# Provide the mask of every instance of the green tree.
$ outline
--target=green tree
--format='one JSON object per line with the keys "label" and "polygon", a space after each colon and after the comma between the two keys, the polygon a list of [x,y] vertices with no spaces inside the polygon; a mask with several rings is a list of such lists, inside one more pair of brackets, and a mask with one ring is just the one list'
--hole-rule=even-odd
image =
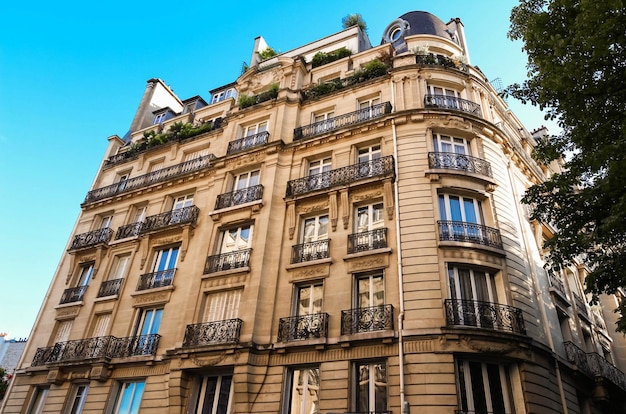
{"label": "green tree", "polygon": [[0,401],[3,399],[5,394],[8,387],[9,378],[6,374],[6,370],[4,368],[0,367]]}
{"label": "green tree", "polygon": [[[620,287],[626,287],[626,17],[626,2],[622,0],[523,0],[512,10],[509,38],[522,41],[528,57],[528,81],[508,87],[506,93],[546,110],[546,118],[555,120],[563,131],[557,136],[547,137],[539,143],[534,153],[535,159],[545,164],[562,159],[564,169],[545,182],[531,187],[526,193],[523,201],[533,206],[533,218],[555,224],[556,234],[545,244],[549,252],[547,266],[557,269],[578,257],[583,259],[590,269],[585,288],[596,297],[603,293],[612,294]],[[626,332],[626,300],[620,306],[621,316],[616,330]]]}
{"label": "green tree", "polygon": [[359,26],[359,27],[363,32],[367,32],[367,27],[366,23],[360,14],[356,13],[358,14],[350,14],[342,18],[342,25],[344,29],[351,28],[349,27],[355,26]]}

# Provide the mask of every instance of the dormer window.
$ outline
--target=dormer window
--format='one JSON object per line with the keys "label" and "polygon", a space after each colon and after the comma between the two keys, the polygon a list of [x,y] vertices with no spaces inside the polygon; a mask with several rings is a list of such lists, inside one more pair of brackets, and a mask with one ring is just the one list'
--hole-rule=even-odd
{"label": "dormer window", "polygon": [[237,92],[234,88],[231,88],[215,93],[212,100],[212,103],[216,103],[230,98],[234,98],[237,96]]}
{"label": "dormer window", "polygon": [[161,124],[165,121],[166,115],[166,113],[162,113],[155,115],[155,117],[153,123],[154,125]]}

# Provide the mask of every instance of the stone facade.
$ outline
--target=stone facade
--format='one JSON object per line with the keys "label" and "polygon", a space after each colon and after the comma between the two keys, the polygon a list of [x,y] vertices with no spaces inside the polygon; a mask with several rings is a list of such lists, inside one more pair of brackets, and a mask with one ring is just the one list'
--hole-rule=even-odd
{"label": "stone facade", "polygon": [[[4,407],[4,413],[138,413],[280,413],[616,413],[624,409],[626,379],[621,371],[623,340],[607,328],[610,307],[589,306],[583,292],[585,264],[550,275],[543,270],[543,239],[550,237],[551,225],[529,221],[527,208],[518,202],[527,187],[544,179],[559,168],[538,166],[529,155],[538,138],[527,131],[468,57],[462,23],[457,19],[444,23],[428,13],[411,11],[389,25],[380,46],[373,47],[357,26],[262,61],[257,61],[233,83],[214,90],[209,104],[199,97],[181,100],[159,79],[150,79],[127,139],[111,136],[102,166],[86,199]],[[343,46],[353,52],[333,61]],[[259,37],[255,52],[266,43]]]}

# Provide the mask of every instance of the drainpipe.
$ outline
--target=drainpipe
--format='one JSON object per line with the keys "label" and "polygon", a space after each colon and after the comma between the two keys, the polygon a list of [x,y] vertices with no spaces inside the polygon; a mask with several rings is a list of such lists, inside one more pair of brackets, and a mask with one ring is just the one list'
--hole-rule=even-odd
{"label": "drainpipe", "polygon": [[[410,407],[405,398],[404,364],[403,333],[403,324],[405,308],[404,307],[403,280],[402,257],[402,252],[400,230],[400,216],[398,186],[399,176],[396,126],[395,119],[392,118],[392,129],[394,156],[395,160],[394,167],[395,178],[394,185],[394,198],[395,216],[396,238],[397,266],[399,290],[399,303],[400,307],[398,317],[398,349],[400,398],[402,414],[410,414]],[[392,111],[395,112],[395,102],[394,83],[392,79],[391,84],[391,99]]]}
{"label": "drainpipe", "polygon": [[[553,360],[555,364],[555,371],[563,410],[563,414],[568,414],[568,410],[558,361],[556,357],[556,353],[554,343],[549,328],[548,320],[543,300],[541,294],[537,295],[544,333],[547,337],[549,347],[553,354]],[[522,219],[523,215],[520,202],[515,202],[517,214],[525,252],[526,259],[529,265],[534,288],[536,292],[541,292],[537,282],[537,275],[530,256],[529,247],[530,243],[527,239],[528,235],[523,229],[523,223]],[[521,199],[514,182],[511,169],[512,155],[508,155],[507,172],[511,188],[516,201]]]}

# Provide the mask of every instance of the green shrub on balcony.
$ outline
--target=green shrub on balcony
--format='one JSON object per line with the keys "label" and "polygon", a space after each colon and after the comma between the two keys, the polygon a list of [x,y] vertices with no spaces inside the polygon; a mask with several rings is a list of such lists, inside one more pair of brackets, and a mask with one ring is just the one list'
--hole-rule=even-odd
{"label": "green shrub on balcony", "polygon": [[279,84],[275,83],[270,86],[270,89],[259,94],[251,96],[245,95],[244,94],[240,95],[238,99],[238,103],[239,109],[243,109],[269,100],[274,99],[278,96]]}
{"label": "green shrub on balcony", "polygon": [[313,56],[312,61],[312,67],[315,68],[340,59],[346,57],[351,56],[352,51],[344,47],[338,49],[327,53],[325,52],[318,52]]}
{"label": "green shrub on balcony", "polygon": [[342,79],[335,79],[312,86],[304,92],[305,96],[305,99],[316,98],[341,89],[372,79],[382,76],[387,74],[390,66],[382,60],[377,58],[364,64],[361,69],[355,71],[353,75]]}

